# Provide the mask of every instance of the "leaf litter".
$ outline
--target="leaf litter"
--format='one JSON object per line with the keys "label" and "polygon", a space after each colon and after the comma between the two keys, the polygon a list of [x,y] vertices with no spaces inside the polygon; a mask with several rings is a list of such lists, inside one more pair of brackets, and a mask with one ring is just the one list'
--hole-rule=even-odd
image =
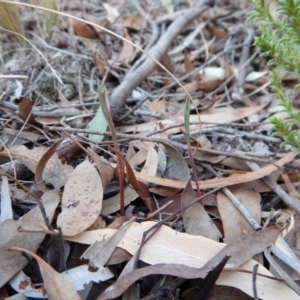
{"label": "leaf litter", "polygon": [[[259,299],[299,299],[299,262],[296,249],[299,245],[299,161],[289,148],[280,148],[280,139],[273,137],[268,121],[271,115],[279,114],[278,104],[268,88],[269,76],[266,61],[249,42],[245,23],[249,4],[218,1],[211,10],[209,1],[184,2],[156,1],[156,7],[133,0],[127,3],[117,1],[101,4],[91,1],[81,8],[75,3],[57,2],[59,12],[70,14],[55,20],[49,33],[42,10],[33,9],[20,4],[22,34],[45,55],[26,48],[19,53],[19,41],[4,30],[2,36],[3,54],[1,68],[3,75],[11,75],[10,79],[0,76],[1,149],[0,156],[1,187],[0,244],[0,286],[7,296],[20,296],[56,299],[109,299],[121,296],[132,299],[164,297],[186,299],[206,291],[208,299],[215,299],[213,293],[238,293],[237,299],[253,297],[255,285]],[[186,91],[193,98],[188,113],[189,124],[186,124]],[[285,88],[291,92],[288,82],[290,73],[282,77]],[[198,280],[197,288],[187,289],[193,280]],[[235,203],[240,203],[247,212],[242,214]],[[60,84],[52,70],[56,70],[64,84]],[[151,281],[149,275],[156,276],[159,286]],[[253,220],[258,224],[257,231],[250,225]],[[152,58],[139,52],[141,46]],[[110,109],[102,108],[103,97]],[[252,28],[256,30],[256,24],[247,24]],[[74,17],[83,16],[82,22]],[[200,189],[197,194],[196,179]]]}

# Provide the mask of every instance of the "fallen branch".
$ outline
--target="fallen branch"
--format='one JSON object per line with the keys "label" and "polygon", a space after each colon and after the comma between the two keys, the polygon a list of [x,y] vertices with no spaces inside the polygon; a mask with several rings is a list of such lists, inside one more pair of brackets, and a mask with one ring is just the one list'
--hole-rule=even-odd
{"label": "fallen branch", "polygon": [[166,31],[152,48],[149,52],[152,58],[147,57],[145,61],[137,68],[135,72],[127,74],[122,82],[113,92],[110,97],[111,114],[113,118],[120,110],[126,99],[133,90],[149,75],[156,66],[156,62],[152,59],[160,60],[167,51],[172,42],[177,35],[190,23],[204,12],[212,2],[212,0],[200,0],[194,7],[194,9],[176,18],[174,22],[170,25]]}

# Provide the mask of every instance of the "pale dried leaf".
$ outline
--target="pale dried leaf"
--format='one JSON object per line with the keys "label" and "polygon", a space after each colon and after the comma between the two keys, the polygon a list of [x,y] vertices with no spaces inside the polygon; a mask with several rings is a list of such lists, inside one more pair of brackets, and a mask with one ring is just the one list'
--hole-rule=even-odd
{"label": "pale dried leaf", "polygon": [[[90,283],[92,281],[96,283],[106,281],[114,276],[110,270],[101,266],[97,271],[90,271],[88,265],[82,265],[77,267],[73,268],[61,273],[62,277],[66,279],[77,291],[83,290],[86,284]],[[49,295],[45,294],[45,288],[34,288],[34,285],[29,277],[24,274],[23,271],[21,271],[11,279],[9,283],[14,290],[20,293],[24,293],[27,297],[47,299]]]}
{"label": "pale dried leaf", "polygon": [[34,253],[26,249],[19,247],[11,247],[10,250],[24,252],[28,254],[34,258],[38,263],[47,293],[50,300],[79,300],[81,299],[74,288],[61,274],[57,272],[49,265],[42,259]]}
{"label": "pale dried leaf", "polygon": [[110,4],[106,3],[103,3],[103,7],[104,7],[107,13],[106,19],[111,23],[113,23],[119,16],[120,15],[117,9]]}
{"label": "pale dried leaf", "polygon": [[[138,279],[146,275],[155,274],[167,274],[184,278],[193,278],[204,277],[217,263],[221,259],[226,255],[232,256],[227,266],[251,272],[245,273],[239,273],[239,281],[229,280],[227,285],[239,288],[240,286],[244,286],[247,293],[252,296],[252,271],[253,267],[257,262],[249,258],[255,254],[260,252],[273,242],[280,233],[280,230],[274,227],[246,236],[230,245],[221,244],[206,238],[177,232],[163,225],[159,230],[143,247],[140,255],[140,259],[148,263],[157,265],[151,267],[147,267],[134,271],[119,279],[109,290],[121,292]],[[119,246],[133,254],[137,251],[144,231],[152,227],[156,223],[152,222],[145,222],[141,224],[134,223],[127,231]],[[295,296],[294,292],[284,284],[259,275],[257,279],[257,284],[262,287],[264,285],[259,292],[260,297],[267,294],[267,298],[263,297],[263,299],[279,299],[275,297],[276,295],[279,283],[283,295],[290,295],[283,299],[289,299],[290,296]],[[261,265],[259,265],[258,274],[270,276],[272,275]],[[97,299],[110,299],[119,295],[110,293],[103,298],[101,297]],[[230,278],[231,274],[236,274],[236,272],[231,272],[224,278]],[[99,231],[95,236],[100,237]],[[104,236],[108,233],[103,231]],[[217,284],[221,284],[218,279]]]}
{"label": "pale dried leaf", "polygon": [[114,168],[109,165],[104,158],[103,158],[99,156],[93,151],[89,149],[88,151],[90,156],[91,156],[94,161],[95,162],[100,175],[103,187],[103,191],[105,192],[109,185],[114,175]]}
{"label": "pale dried leaf", "polygon": [[1,191],[1,198],[0,205],[1,203],[0,212],[0,224],[2,224],[5,220],[9,220],[13,218],[13,214],[11,200],[9,188],[8,180],[6,176],[2,176]]}
{"label": "pale dried leaf", "polygon": [[[225,237],[224,242],[228,243],[232,242],[242,236],[251,233],[255,231],[251,225],[240,212],[235,206],[229,198],[223,193],[219,192],[217,195],[218,206],[222,221],[224,232]],[[260,207],[261,197],[259,193],[248,189],[243,186],[245,185],[236,185],[238,186],[231,187],[230,190],[238,199],[244,206],[257,222],[260,223],[261,217],[261,209]]]}
{"label": "pale dried leaf", "polygon": [[190,169],[186,161],[178,150],[172,146],[166,143],[164,144],[163,144],[166,150],[167,154],[167,162],[166,169],[163,175],[163,177],[167,178],[176,179],[184,181],[188,181],[189,180],[191,175],[190,173]]}
{"label": "pale dried leaf", "polygon": [[113,236],[107,240],[101,241],[97,241],[91,246],[83,253],[82,258],[89,260],[89,264],[96,268],[103,267],[107,262],[114,251],[120,242],[123,236],[126,231],[131,225],[132,223],[135,219],[133,218],[132,220],[128,222],[123,226],[115,232]]}
{"label": "pale dried leaf", "polygon": [[62,141],[63,140],[59,140],[57,141],[51,145],[43,155],[39,161],[36,167],[35,177],[35,181],[38,187],[42,192],[46,192],[48,190],[42,178],[43,178],[42,174],[47,163],[52,156],[56,151],[57,147],[59,146]]}
{"label": "pale dried leaf", "polygon": [[101,210],[103,197],[103,189],[101,179],[95,168],[87,161],[85,161],[77,166],[74,170],[65,186],[62,198],[62,211],[59,215],[57,221],[57,226],[61,227],[64,236],[72,236],[78,234],[93,224],[99,215]]}
{"label": "pale dried leaf", "polygon": [[[280,167],[292,161],[295,155],[291,152],[285,156],[281,159],[272,164],[263,167],[255,171],[251,172],[246,172],[243,174],[234,174],[228,177],[222,178],[217,178],[201,181],[199,181],[199,185],[200,185],[202,189],[211,188],[224,187],[241,183],[249,182],[263,177],[269,175],[278,170],[276,166]],[[136,177],[140,180],[144,180],[150,183],[160,184],[158,185],[166,186],[184,189],[187,183],[182,181],[177,180],[173,180],[164,178],[160,178],[139,172],[135,172]],[[192,184],[193,188],[196,189],[196,185],[193,181]]]}
{"label": "pale dried leaf", "polygon": [[[186,233],[194,235],[198,235],[209,238],[213,240],[218,241],[222,238],[222,235],[214,223],[205,210],[203,206],[199,201],[190,207],[185,210],[183,214],[183,222],[185,229]],[[183,207],[187,206],[194,201],[198,197],[194,191],[191,186],[190,181],[187,185],[182,194],[181,201]]]}
{"label": "pale dried leaf", "polygon": [[[45,237],[45,233],[19,232],[18,228],[22,227],[34,229],[41,229],[41,223],[46,227],[44,219],[38,206],[30,211],[17,221],[13,220],[7,220],[0,225],[0,238],[1,242],[0,247],[0,268],[1,272],[0,281],[0,287],[4,285],[5,283],[25,266],[27,265],[28,261],[22,256],[19,253],[6,251],[9,247],[23,247],[31,251],[35,252]],[[57,206],[59,202],[59,195],[54,191],[48,191],[42,196],[42,200],[47,216],[51,222],[52,219]]]}

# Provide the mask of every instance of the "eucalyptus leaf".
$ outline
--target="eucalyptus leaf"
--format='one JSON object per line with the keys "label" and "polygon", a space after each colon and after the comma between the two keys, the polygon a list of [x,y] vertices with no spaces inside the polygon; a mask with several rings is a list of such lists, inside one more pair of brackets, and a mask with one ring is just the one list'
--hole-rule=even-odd
{"label": "eucalyptus leaf", "polygon": [[[101,86],[98,88],[99,102],[99,106],[97,111],[93,119],[91,120],[89,129],[97,131],[102,132],[106,131],[108,126],[104,112],[101,104],[103,100],[102,98],[104,94],[105,96],[107,105],[109,108],[109,100],[107,94],[102,92],[107,91],[107,90],[105,86]],[[96,143],[100,143],[103,139],[104,137],[103,135],[93,134],[89,134],[89,139]]]}

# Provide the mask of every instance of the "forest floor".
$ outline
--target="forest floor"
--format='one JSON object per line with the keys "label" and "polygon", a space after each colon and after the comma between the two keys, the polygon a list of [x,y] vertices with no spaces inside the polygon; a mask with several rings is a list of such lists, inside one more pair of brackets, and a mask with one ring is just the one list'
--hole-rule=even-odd
{"label": "forest floor", "polygon": [[[13,20],[14,30],[0,22],[0,92],[1,140],[0,165],[1,185],[0,228],[0,299],[186,299],[300,299],[299,274],[300,224],[298,194],[300,164],[291,148],[281,146],[282,140],[275,136],[269,120],[271,116],[286,117],[272,93],[268,61],[253,44],[257,31],[257,24],[247,23],[247,16],[252,6],[241,0],[194,1],[92,1],[57,1],[57,15],[25,3],[19,5]],[[286,71],[280,75],[284,89],[289,92],[296,108],[300,104],[298,94],[292,90],[298,78]]]}

